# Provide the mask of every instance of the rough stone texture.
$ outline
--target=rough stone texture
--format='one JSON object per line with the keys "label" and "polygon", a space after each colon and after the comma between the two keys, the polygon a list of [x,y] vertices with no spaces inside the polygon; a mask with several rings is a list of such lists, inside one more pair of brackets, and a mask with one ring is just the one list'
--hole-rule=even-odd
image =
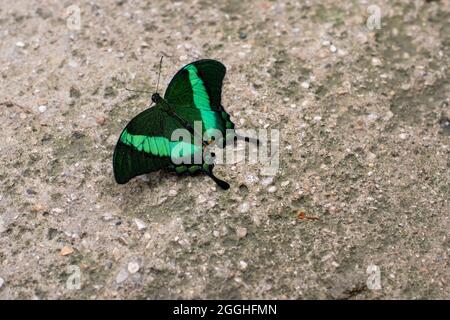
{"label": "rough stone texture", "polygon": [[[352,299],[377,298],[449,298],[450,126],[449,88],[450,1],[377,1],[382,14],[380,30],[369,30],[366,25],[370,2],[364,1],[218,1],[72,1],[81,8],[81,30],[72,32],[66,25],[65,8],[71,1],[49,1],[2,0],[0,4],[0,255],[0,298],[290,298],[329,298]],[[138,178],[125,185],[116,185],[112,175],[111,157],[119,132],[130,119],[149,105],[149,95],[126,92],[123,87],[154,90],[160,55],[165,56],[160,87],[165,87],[180,66],[204,56],[222,61],[228,67],[222,102],[239,128],[273,128],[281,130],[280,171],[271,181],[259,173],[261,165],[242,162],[232,166],[217,166],[217,175],[232,184],[230,191],[220,191],[208,177],[178,177],[162,171]],[[381,269],[381,290],[368,289],[366,269],[372,263]],[[66,282],[73,273],[69,266],[80,267],[81,289],[67,289]],[[139,263],[139,270],[131,275],[126,271],[130,263]],[[59,254],[64,246],[74,249],[69,255]],[[138,230],[135,218],[147,226]]]}

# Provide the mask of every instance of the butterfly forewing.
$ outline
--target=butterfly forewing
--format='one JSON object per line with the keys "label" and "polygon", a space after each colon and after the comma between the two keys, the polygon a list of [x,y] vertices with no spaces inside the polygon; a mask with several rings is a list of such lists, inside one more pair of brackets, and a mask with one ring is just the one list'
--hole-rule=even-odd
{"label": "butterfly forewing", "polygon": [[201,60],[187,65],[180,70],[174,77],[167,88],[164,98],[177,113],[193,124],[194,121],[202,121],[203,132],[210,129],[218,129],[223,135],[226,128],[231,129],[235,127],[231,121],[229,116],[223,109],[221,102],[221,89],[226,70],[225,66],[220,62],[213,60]]}
{"label": "butterfly forewing", "polygon": [[178,106],[185,106],[188,101],[192,104],[194,99],[193,96],[192,85],[190,79],[190,73],[197,71],[197,74],[203,82],[209,97],[211,109],[217,111],[221,111],[221,94],[223,81],[226,71],[226,69],[224,65],[218,61],[206,59],[204,60],[200,60],[187,65],[177,72],[168,86],[164,97],[171,105]]}

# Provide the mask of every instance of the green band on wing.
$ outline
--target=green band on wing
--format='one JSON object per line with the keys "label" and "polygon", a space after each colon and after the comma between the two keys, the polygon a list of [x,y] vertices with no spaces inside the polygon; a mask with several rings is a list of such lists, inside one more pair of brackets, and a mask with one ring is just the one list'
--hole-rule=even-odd
{"label": "green band on wing", "polygon": [[[192,155],[196,152],[202,151],[202,146],[197,146],[193,144],[187,142],[181,141],[171,141],[164,137],[155,136],[135,135],[128,133],[127,130],[124,130],[120,138],[121,142],[127,145],[135,148],[136,150],[147,153],[162,157],[170,157],[173,155],[176,157],[184,157]],[[173,154],[174,148],[175,150],[175,154]]]}
{"label": "green band on wing", "polygon": [[191,85],[193,93],[193,98],[195,106],[199,109],[206,131],[211,128],[218,128],[219,124],[217,122],[215,117],[215,113],[211,111],[210,99],[207,92],[202,79],[199,77],[197,68],[191,64],[184,68],[189,72],[189,78]]}

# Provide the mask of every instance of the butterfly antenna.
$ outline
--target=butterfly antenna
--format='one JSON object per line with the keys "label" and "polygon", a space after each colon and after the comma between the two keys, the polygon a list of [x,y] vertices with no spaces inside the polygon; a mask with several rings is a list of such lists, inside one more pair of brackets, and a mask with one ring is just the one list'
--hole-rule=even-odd
{"label": "butterfly antenna", "polygon": [[156,91],[154,92],[158,92],[158,90],[160,78],[162,66],[163,57],[165,56],[161,56],[159,67],[158,78],[156,87]]}
{"label": "butterfly antenna", "polygon": [[139,90],[130,89],[126,87],[125,87],[126,90],[131,92],[146,93],[153,93],[149,91]]}

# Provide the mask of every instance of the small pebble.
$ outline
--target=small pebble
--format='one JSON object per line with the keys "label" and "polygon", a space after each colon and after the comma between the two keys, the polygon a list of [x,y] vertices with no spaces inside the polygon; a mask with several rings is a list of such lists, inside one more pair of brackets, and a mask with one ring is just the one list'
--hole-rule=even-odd
{"label": "small pebble", "polygon": [[305,89],[308,89],[310,85],[309,84],[309,83],[305,81],[301,83],[301,87]]}
{"label": "small pebble", "polygon": [[405,140],[410,136],[406,133],[401,133],[400,135],[399,133],[399,137],[401,140]]}
{"label": "small pebble", "polygon": [[212,208],[216,206],[217,203],[215,202],[217,201],[211,200],[207,202],[207,204],[208,208]]}
{"label": "small pebble", "polygon": [[61,249],[60,254],[62,256],[66,256],[72,254],[74,251],[73,247],[65,246]]}
{"label": "small pebble", "polygon": [[109,221],[113,220],[114,217],[113,216],[111,213],[107,213],[102,216],[102,217],[104,221]]}
{"label": "small pebble", "polygon": [[267,187],[269,185],[273,183],[273,177],[269,177],[264,179],[260,182],[263,187]]}
{"label": "small pebble", "polygon": [[337,51],[337,55],[340,57],[345,57],[347,55],[347,51],[343,50],[344,49],[340,49]]}
{"label": "small pebble", "polygon": [[281,181],[281,186],[284,187],[288,186],[290,183],[291,182],[287,180],[282,182]]}
{"label": "small pebble", "polygon": [[385,118],[384,116],[385,120],[390,120],[394,115],[395,114],[391,111],[388,111],[385,116]]}
{"label": "small pebble", "polygon": [[259,181],[259,178],[253,175],[247,175],[245,178],[246,183],[249,184],[253,184]]}
{"label": "small pebble", "polygon": [[370,113],[367,117],[368,120],[372,122],[377,120],[378,119],[378,115],[373,113]]}
{"label": "small pebble", "polygon": [[333,45],[330,46],[330,50],[333,54],[334,53],[337,51],[337,48]]}
{"label": "small pebble", "polygon": [[322,117],[320,116],[316,116],[312,119],[316,122],[320,122],[322,119]]}
{"label": "small pebble", "polygon": [[136,218],[137,219],[134,219],[135,224],[136,224],[139,231],[145,230],[147,227],[145,223],[141,220]]}
{"label": "small pebble", "polygon": [[243,270],[247,269],[248,265],[245,261],[241,260],[239,263],[240,269]]}
{"label": "small pebble", "polygon": [[74,68],[78,67],[78,63],[74,60],[70,59],[68,63],[69,67]]}
{"label": "small pebble", "polygon": [[236,230],[236,234],[239,239],[244,238],[247,234],[247,229],[244,227],[237,227]]}
{"label": "small pebble", "polygon": [[129,262],[128,267],[128,271],[130,274],[134,274],[138,272],[140,268],[139,264],[136,262]]}
{"label": "small pebble", "polygon": [[171,197],[175,197],[177,194],[177,190],[173,189],[171,189],[170,191],[169,189],[168,195]]}
{"label": "small pebble", "polygon": [[128,273],[125,269],[121,269],[117,275],[116,278],[116,283],[119,284],[125,281],[128,277]]}
{"label": "small pebble", "polygon": [[277,187],[276,186],[272,186],[268,188],[268,192],[271,193],[275,193],[277,191]]}
{"label": "small pebble", "polygon": [[366,34],[362,32],[361,32],[356,35],[356,39],[359,44],[364,44],[368,42],[368,38]]}
{"label": "small pebble", "polygon": [[167,199],[167,197],[162,197],[159,199],[158,200],[157,204],[160,205],[166,201]]}
{"label": "small pebble", "polygon": [[25,43],[21,41],[17,41],[15,45],[20,48],[24,48],[25,47]]}
{"label": "small pebble", "polygon": [[46,210],[46,207],[42,204],[38,203],[34,205],[31,209],[32,212],[41,212]]}
{"label": "small pebble", "polygon": [[40,113],[44,113],[47,109],[47,106],[43,105],[40,105],[38,108],[38,109]]}
{"label": "small pebble", "polygon": [[372,153],[373,152],[368,152],[367,155],[367,160],[368,160],[370,161],[375,159],[376,158],[376,154]]}
{"label": "small pebble", "polygon": [[150,240],[152,236],[151,235],[150,233],[146,232],[145,232],[143,236],[145,238],[143,239]]}
{"label": "small pebble", "polygon": [[409,83],[405,83],[401,85],[401,89],[405,91],[406,91],[410,90],[411,86]]}
{"label": "small pebble", "polygon": [[239,212],[241,213],[245,213],[249,211],[250,207],[249,203],[247,202],[243,202],[239,207]]}
{"label": "small pebble", "polygon": [[114,247],[111,251],[111,253],[115,260],[118,261],[121,257],[121,250],[120,250],[116,247]]}
{"label": "small pebble", "polygon": [[205,196],[201,194],[202,195],[199,195],[196,201],[198,204],[201,204],[206,202],[207,200]]}
{"label": "small pebble", "polygon": [[247,38],[247,34],[246,33],[241,31],[240,33],[239,31],[239,38],[243,40]]}
{"label": "small pebble", "polygon": [[36,195],[37,193],[37,192],[30,188],[28,189],[26,189],[26,193],[29,195]]}
{"label": "small pebble", "polygon": [[106,118],[102,116],[96,118],[96,123],[99,125],[104,125],[106,122]]}
{"label": "small pebble", "polygon": [[373,57],[371,61],[371,64],[374,66],[381,66],[382,64],[381,60],[379,58],[375,57]]}

